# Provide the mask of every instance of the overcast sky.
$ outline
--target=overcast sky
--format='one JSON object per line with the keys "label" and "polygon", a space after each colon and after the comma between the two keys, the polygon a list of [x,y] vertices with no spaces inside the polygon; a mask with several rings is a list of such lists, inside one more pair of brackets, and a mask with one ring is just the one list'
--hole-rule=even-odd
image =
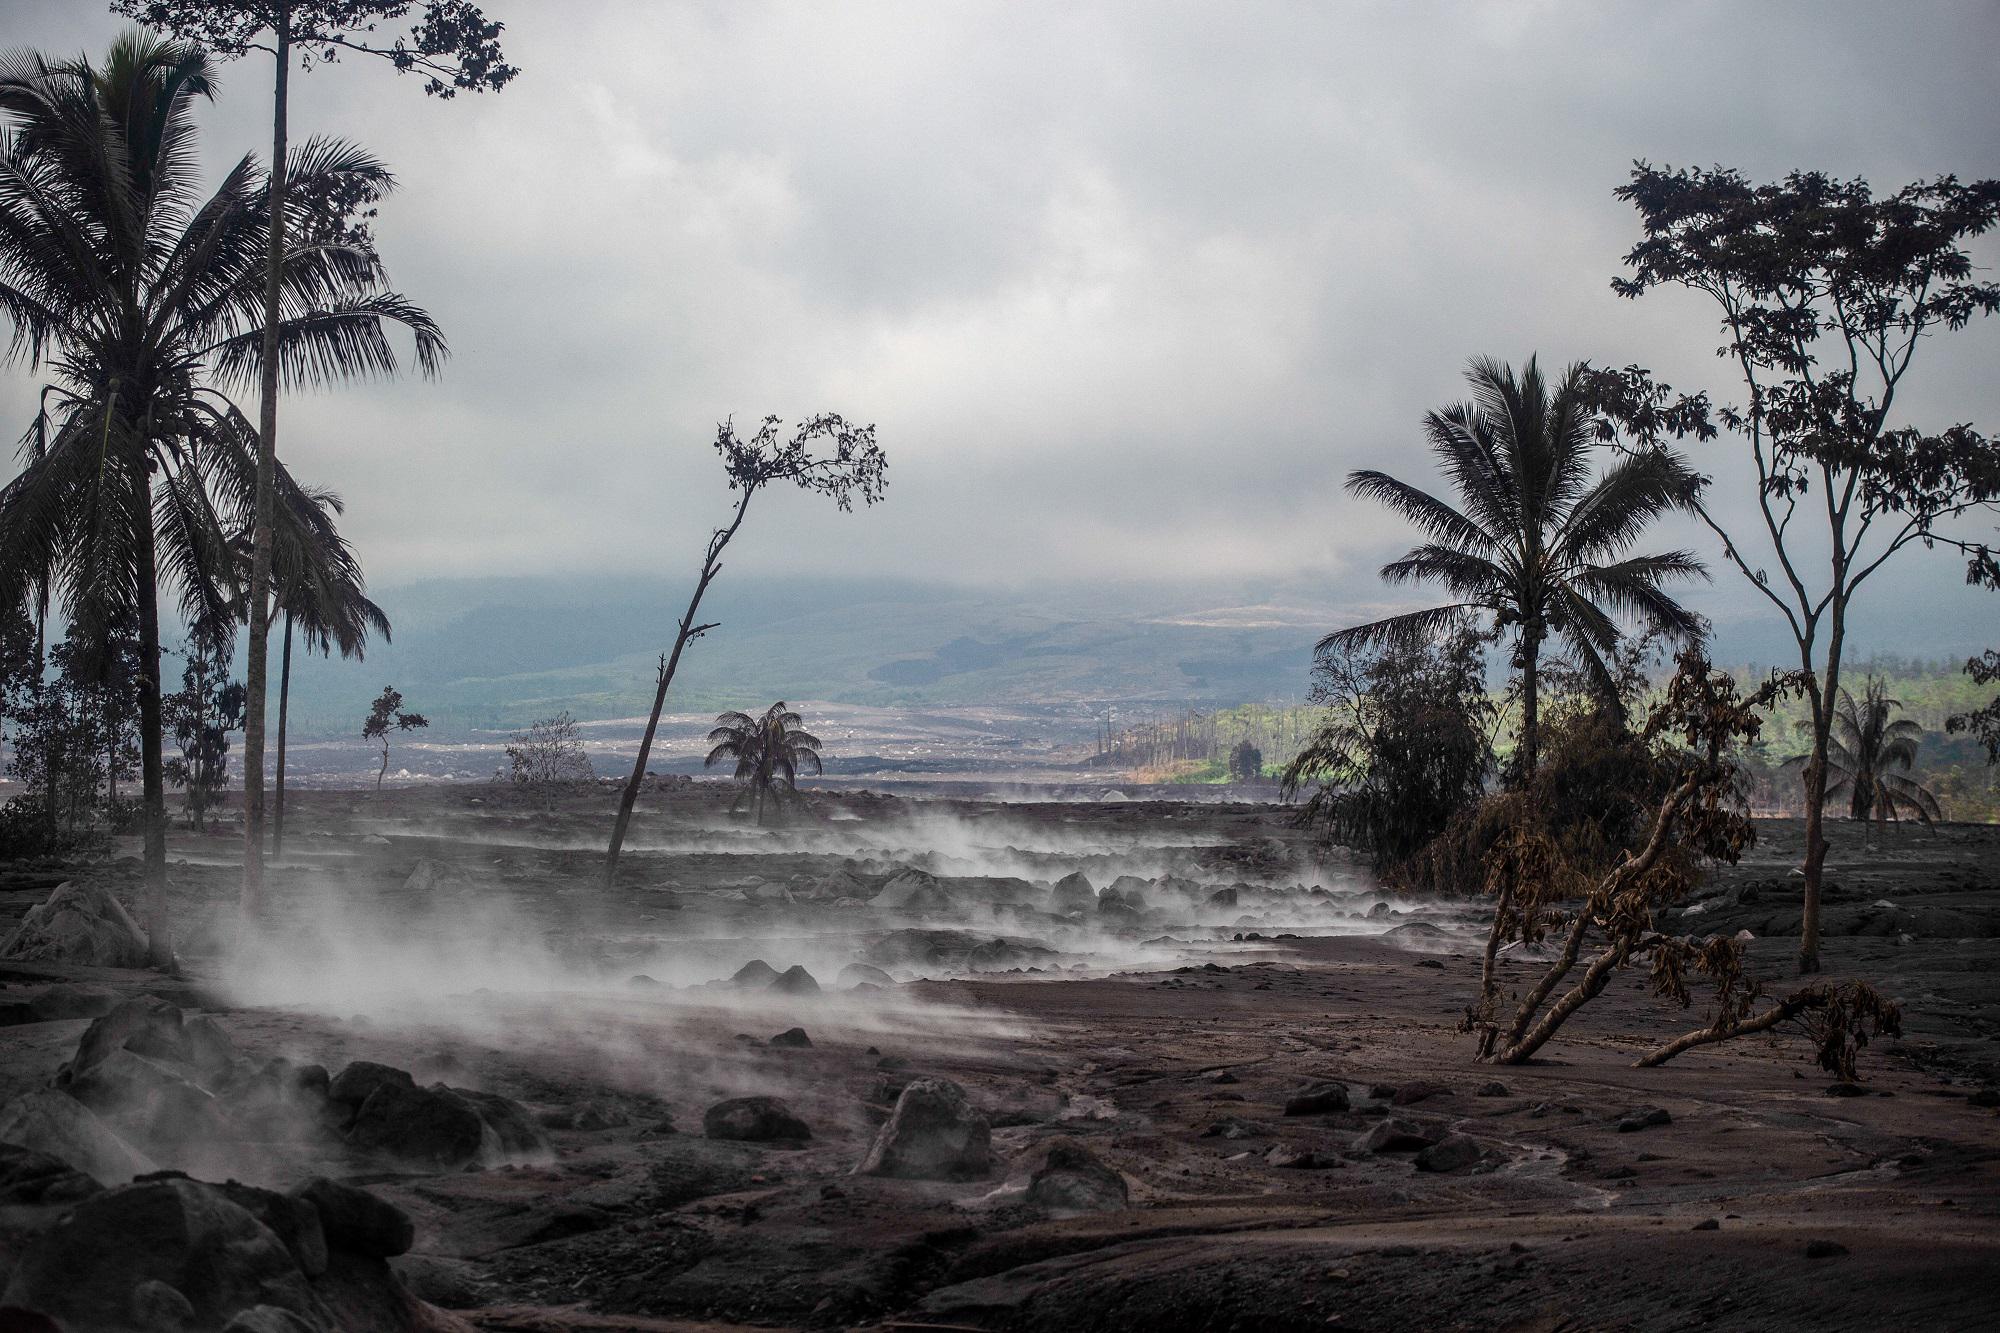
{"label": "overcast sky", "polygon": [[[439,575],[689,566],[726,499],[708,443],[717,419],[833,410],[877,423],[892,466],[886,507],[852,517],[792,496],[752,518],[738,568],[901,574],[969,581],[1321,577],[1356,601],[1378,595],[1371,570],[1406,534],[1339,485],[1355,465],[1429,476],[1417,424],[1425,410],[1457,398],[1470,354],[1649,364],[1674,381],[1727,386],[1710,308],[1678,291],[1622,302],[1607,287],[1638,229],[1612,193],[1634,160],[1732,164],[1762,179],[1799,165],[1864,176],[1886,189],[1927,174],[2000,175],[2000,8],[1989,2],[1909,4],[686,4],[490,0],[522,76],[502,94],[438,102],[385,67],[354,62],[294,79],[293,133],[339,132],[384,155],[403,180],[376,227],[393,279],[441,320],[454,351],[443,379],[354,387],[287,400],[280,449],[300,476],[346,494],[349,528],[378,587]],[[1963,419],[2000,429],[2000,320],[1926,348],[1909,401],[1922,425]],[[271,67],[261,55],[230,66],[207,122],[216,167],[265,145]],[[119,23],[92,0],[9,0],[5,44],[100,51]],[[1941,556],[1899,581],[1955,622],[1993,610],[1959,589],[1960,566]],[[32,386],[19,367],[0,372],[0,412],[25,422]],[[1699,461],[1738,486],[1724,453]]]}

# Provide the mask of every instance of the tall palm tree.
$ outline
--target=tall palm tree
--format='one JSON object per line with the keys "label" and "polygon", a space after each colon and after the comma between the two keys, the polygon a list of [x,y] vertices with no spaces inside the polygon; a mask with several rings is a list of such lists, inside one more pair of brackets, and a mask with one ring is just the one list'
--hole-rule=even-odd
{"label": "tall palm tree", "polygon": [[[200,53],[134,32],[117,39],[100,68],[19,51],[0,56],[0,302],[14,329],[9,353],[48,376],[38,447],[0,496],[0,604],[26,604],[39,578],[58,591],[72,622],[99,627],[131,614],[140,636],[146,914],[154,962],[172,958],[165,909],[165,812],[161,754],[159,592],[162,580],[178,590],[185,621],[240,610],[228,540],[255,508],[256,432],[228,394],[258,381],[261,360],[267,181],[247,156],[206,196],[200,189],[193,107],[212,91],[208,65]],[[333,140],[308,143],[288,171],[284,315],[278,339],[280,370],[295,384],[394,371],[398,362],[386,326],[399,323],[415,334],[418,365],[433,370],[446,350],[431,318],[388,289],[378,258],[340,225],[356,201],[376,198],[392,184],[385,167],[364,152]]]}
{"label": "tall palm tree", "polygon": [[1828,746],[1829,782],[1826,794],[1829,802],[1847,798],[1851,818],[1857,821],[1897,822],[1907,813],[1928,826],[1943,815],[1935,795],[1906,773],[1913,768],[1924,729],[1913,719],[1894,717],[1901,701],[1886,696],[1886,682],[1877,676],[1868,678],[1859,701],[1843,687],[1835,710],[1833,732]]}
{"label": "tall palm tree", "polygon": [[797,773],[809,764],[814,775],[823,772],[819,738],[803,730],[801,716],[779,700],[757,719],[736,710],[718,715],[716,728],[707,737],[713,747],[703,762],[709,768],[726,759],[735,759],[735,779],[748,785],[755,796],[758,824],[764,823],[765,796],[781,783],[785,791],[795,791]]}
{"label": "tall palm tree", "polygon": [[1635,556],[1628,552],[1650,522],[1689,503],[1698,481],[1677,455],[1659,448],[1624,455],[1593,477],[1597,421],[1584,400],[1581,366],[1571,366],[1551,389],[1533,356],[1518,377],[1508,365],[1483,356],[1472,361],[1467,374],[1474,399],[1427,414],[1424,425],[1431,450],[1460,498],[1457,505],[1377,470],[1357,470],[1347,479],[1350,493],[1382,502],[1414,523],[1429,539],[1380,570],[1386,582],[1435,582],[1455,600],[1345,629],[1321,639],[1318,652],[1422,642],[1455,628],[1487,619],[1497,631],[1513,630],[1522,701],[1520,772],[1532,772],[1538,758],[1540,657],[1551,636],[1563,643],[1608,698],[1617,693],[1605,656],[1619,641],[1619,614],[1677,639],[1700,635],[1703,622],[1662,590],[1668,581],[1707,576],[1704,566],[1687,550]]}
{"label": "tall palm tree", "polygon": [[[281,487],[281,522],[275,526],[274,591],[284,617],[271,844],[272,858],[283,857],[289,688],[295,627],[307,651],[330,657],[336,650],[345,659],[362,660],[371,630],[388,643],[392,625],[383,610],[365,595],[365,581],[359,561],[333,521],[345,512],[341,497],[329,490],[294,488],[287,495]],[[243,532],[238,537],[239,551],[247,563],[251,533]]]}

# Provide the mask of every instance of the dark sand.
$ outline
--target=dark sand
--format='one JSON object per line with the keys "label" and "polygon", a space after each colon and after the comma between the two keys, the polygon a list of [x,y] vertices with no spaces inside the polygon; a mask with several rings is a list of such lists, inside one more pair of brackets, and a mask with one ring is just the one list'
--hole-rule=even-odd
{"label": "dark sand", "polygon": [[[291,860],[273,875],[281,964],[246,982],[225,962],[235,843],[177,835],[174,913],[187,943],[188,978],[0,964],[5,1000],[62,977],[157,992],[213,1010],[242,1049],[328,1064],[368,1058],[515,1097],[558,1124],[587,1107],[610,1128],[552,1130],[553,1163],[438,1176],[364,1175],[417,1219],[417,1250],[397,1263],[416,1291],[484,1330],[660,1330],[748,1326],[934,1329],[1965,1329],[2000,1326],[2000,1113],[1987,1103],[2000,1074],[2000,829],[1890,833],[1869,849],[1837,827],[1825,957],[1831,975],[1866,977],[1905,1004],[1906,1036],[1863,1053],[1866,1095],[1836,1097],[1795,1032],[1704,1048],[1656,1071],[1630,1067],[1640,1051],[1701,1019],[1649,998],[1640,975],[1622,978],[1525,1068],[1480,1066],[1458,1021],[1477,981],[1473,908],[1364,919],[1380,896],[1351,862],[1318,859],[1272,808],[1121,803],[1053,807],[816,796],[817,819],[773,836],[725,824],[714,792],[650,796],[617,890],[594,882],[612,794],[583,792],[548,810],[503,790],[295,796]],[[1085,935],[979,899],[921,924],[966,932],[881,950],[900,920],[871,906],[783,899],[845,866],[869,886],[900,864],[1049,881],[1081,868],[1101,890],[1119,870],[1243,888],[1239,906],[1108,920]],[[987,1181],[931,1184],[852,1175],[900,1081],[918,1073],[957,1080],[992,1119],[996,1169]],[[1718,875],[1686,929],[1752,931],[1758,971],[1783,982],[1796,944],[1798,827],[1770,823],[1746,864]],[[1119,1213],[1050,1220],[1007,1187],[1008,1162],[1058,1132],[1081,1140],[1128,1178],[1132,1207]],[[814,1132],[801,1148],[702,1139],[704,1107],[746,1091],[781,1095]],[[85,1025],[74,1020],[0,1028],[0,1099],[46,1083]],[[1356,1142],[1387,1114],[1477,1142],[1477,1165],[1439,1174]],[[751,957],[813,971],[822,995],[745,995],[702,986]],[[346,1166],[331,1148],[191,1165],[276,1182]],[[1286,1117],[1286,1097],[1317,1079],[1348,1086],[1350,1112]],[[915,981],[857,994],[834,989],[839,962],[869,958]],[[47,890],[16,867],[0,900],[15,916]],[[1008,939],[990,974],[966,975],[963,943]],[[1621,1133],[1625,1112],[1653,1106],[1672,1122]],[[811,1033],[809,1050],[763,1044],[794,1024]],[[1277,1149],[1313,1154],[1312,1169],[1273,1165]],[[93,871],[130,891],[130,866]]]}

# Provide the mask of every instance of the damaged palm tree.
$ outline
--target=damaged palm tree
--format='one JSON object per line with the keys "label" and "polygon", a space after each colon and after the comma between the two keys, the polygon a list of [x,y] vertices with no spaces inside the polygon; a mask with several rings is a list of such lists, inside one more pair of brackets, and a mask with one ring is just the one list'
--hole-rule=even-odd
{"label": "damaged palm tree", "polygon": [[719,625],[695,622],[702,600],[721,567],[719,557],[741,527],[755,493],[773,483],[789,483],[806,491],[829,496],[844,513],[858,495],[866,506],[880,501],[885,486],[886,460],[875,440],[874,425],[858,426],[833,413],[802,420],[788,441],[780,435],[781,419],[767,416],[753,436],[739,437],[730,421],[720,424],[714,445],[738,499],[731,523],[712,532],[691,598],[680,621],[672,650],[660,656],[655,696],[631,774],[623,791],[607,854],[605,884],[612,884],[670,685],[687,645]]}
{"label": "damaged palm tree", "polygon": [[[1755,838],[1729,750],[1757,737],[1764,709],[1799,686],[1794,675],[1777,674],[1748,696],[1691,650],[1632,742],[1652,756],[1653,778],[1664,790],[1642,832],[1608,870],[1580,861],[1543,814],[1546,804],[1532,787],[1494,799],[1501,832],[1485,856],[1486,889],[1495,895],[1495,914],[1485,956],[1479,1002],[1467,1013],[1466,1028],[1478,1034],[1480,1058],[1503,1064],[1525,1063],[1622,969],[1649,962],[1654,991],[1685,1006],[1692,1003],[1690,976],[1711,978],[1717,994],[1710,1023],[1649,1053],[1640,1063],[1655,1066],[1692,1047],[1801,1021],[1818,1043],[1820,1063],[1843,1079],[1852,1079],[1856,1052],[1874,1035],[1899,1031],[1898,1009],[1864,983],[1815,984],[1764,1005],[1762,986],[1746,976],[1737,941],[1668,936],[1656,928],[1657,914],[1683,900],[1708,862],[1735,862]],[[1553,935],[1561,949],[1508,1017],[1503,1018],[1494,961],[1503,941],[1537,942]]]}

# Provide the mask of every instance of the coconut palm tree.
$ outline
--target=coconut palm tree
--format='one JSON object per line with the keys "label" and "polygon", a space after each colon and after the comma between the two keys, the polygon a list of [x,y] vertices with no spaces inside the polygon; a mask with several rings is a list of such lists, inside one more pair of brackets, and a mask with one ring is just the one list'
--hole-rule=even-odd
{"label": "coconut palm tree", "polygon": [[719,715],[708,739],[713,747],[703,762],[709,768],[726,759],[735,759],[735,779],[748,785],[755,796],[758,824],[764,823],[765,796],[782,785],[783,791],[795,791],[797,773],[809,764],[814,775],[823,771],[818,738],[803,730],[801,716],[779,700],[758,719],[736,710]]}
{"label": "coconut palm tree", "polygon": [[[345,512],[341,497],[329,490],[295,488],[281,498],[281,522],[275,527],[274,590],[284,616],[271,845],[272,858],[280,858],[283,850],[288,705],[295,627],[307,651],[330,657],[336,650],[345,659],[362,660],[371,630],[388,643],[392,626],[383,610],[365,595],[365,578],[350,545],[337,531],[334,520]],[[247,565],[251,534],[245,531],[238,536],[238,550]]]}
{"label": "coconut palm tree", "polygon": [[1666,582],[1707,576],[1699,560],[1685,549],[1636,556],[1629,551],[1649,523],[1667,512],[1687,505],[1699,482],[1677,455],[1661,448],[1626,454],[1593,476],[1597,421],[1585,402],[1581,366],[1571,366],[1551,388],[1532,356],[1521,373],[1491,358],[1476,358],[1467,371],[1474,399],[1427,414],[1424,432],[1441,469],[1459,495],[1458,505],[1377,470],[1356,470],[1347,479],[1350,493],[1382,502],[1414,523],[1428,539],[1380,570],[1389,583],[1428,582],[1442,586],[1453,601],[1344,629],[1319,641],[1319,653],[1426,641],[1445,631],[1484,621],[1499,631],[1513,630],[1522,702],[1519,772],[1532,772],[1537,759],[1540,657],[1550,637],[1562,642],[1607,698],[1616,698],[1615,680],[1604,656],[1619,642],[1618,615],[1682,641],[1700,635],[1703,622],[1662,590]]}
{"label": "coconut palm tree", "polygon": [[[57,592],[72,623],[102,627],[129,613],[138,626],[142,678],[141,734],[147,924],[155,963],[172,957],[165,911],[165,815],[161,752],[159,590],[163,582],[178,593],[185,621],[240,611],[229,540],[255,508],[257,435],[228,394],[257,382],[261,368],[267,179],[246,156],[205,196],[199,184],[194,105],[212,92],[208,65],[200,53],[134,32],[116,40],[101,66],[16,51],[0,57],[0,306],[14,327],[9,353],[48,376],[36,449],[0,496],[0,604],[26,604],[40,578]],[[388,171],[362,150],[319,139],[302,148],[288,171],[284,316],[277,341],[281,371],[291,383],[313,383],[397,369],[389,324],[414,332],[419,366],[435,369],[446,348],[431,318],[389,289],[373,249],[344,227],[351,209],[390,188]]]}
{"label": "coconut palm tree", "polygon": [[1836,706],[1828,756],[1830,771],[1826,797],[1831,802],[1847,799],[1850,817],[1856,821],[1897,822],[1908,814],[1930,827],[1943,814],[1935,795],[1907,774],[1913,767],[1924,730],[1912,719],[1894,717],[1901,702],[1886,695],[1886,682],[1878,677],[1869,677],[1859,700],[1843,687]]}

